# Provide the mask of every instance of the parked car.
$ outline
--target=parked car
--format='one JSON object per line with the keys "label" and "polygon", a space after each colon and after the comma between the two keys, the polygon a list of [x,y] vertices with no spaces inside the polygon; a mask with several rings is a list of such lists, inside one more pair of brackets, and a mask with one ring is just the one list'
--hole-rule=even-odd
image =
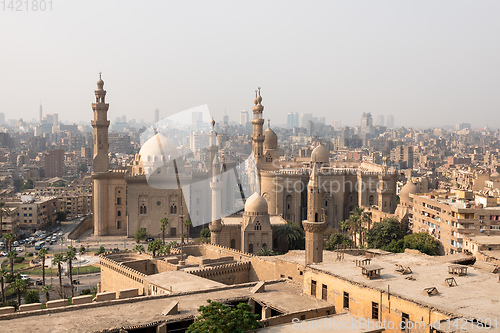
{"label": "parked car", "polygon": [[30,280],[30,276],[28,275],[21,274],[21,279],[24,280]]}
{"label": "parked car", "polygon": [[16,247],[15,250],[17,252],[22,252],[25,250],[21,247]]}
{"label": "parked car", "polygon": [[4,248],[5,245],[4,242],[0,242],[0,248]]}
{"label": "parked car", "polygon": [[78,280],[73,280],[73,284],[80,284],[80,281]]}
{"label": "parked car", "polygon": [[0,252],[0,256],[7,256],[7,252]]}
{"label": "parked car", "polygon": [[41,280],[36,280],[36,285],[42,285],[43,284]]}
{"label": "parked car", "polygon": [[15,247],[19,245],[19,242],[18,241],[14,241],[12,245],[13,246]]}

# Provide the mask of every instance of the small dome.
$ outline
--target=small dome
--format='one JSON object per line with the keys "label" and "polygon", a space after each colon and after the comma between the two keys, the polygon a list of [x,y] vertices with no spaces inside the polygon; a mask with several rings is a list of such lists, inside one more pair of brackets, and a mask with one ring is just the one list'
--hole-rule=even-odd
{"label": "small dome", "polygon": [[499,173],[495,171],[496,172],[491,173],[490,177],[493,178],[500,178],[500,174]]}
{"label": "small dome", "polygon": [[249,197],[246,202],[244,208],[245,212],[263,214],[268,214],[268,204],[266,200],[261,196],[257,193],[255,193]]}
{"label": "small dome", "polygon": [[410,180],[405,184],[401,190],[399,195],[401,203],[402,202],[410,202],[411,198],[410,199],[410,194],[414,194],[418,191],[417,187],[414,182]]}
{"label": "small dome", "polygon": [[273,130],[268,127],[263,133],[265,137],[263,145],[264,150],[273,149],[278,149],[278,138],[276,134]]}
{"label": "small dome", "polygon": [[329,163],[329,152],[324,146],[320,144],[312,151],[311,158],[311,163]]}

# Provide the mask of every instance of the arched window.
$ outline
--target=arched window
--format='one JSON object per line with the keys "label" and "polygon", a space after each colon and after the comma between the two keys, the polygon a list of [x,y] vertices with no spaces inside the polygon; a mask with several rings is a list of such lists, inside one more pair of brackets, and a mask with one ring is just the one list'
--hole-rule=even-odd
{"label": "arched window", "polygon": [[147,206],[146,208],[145,204],[141,204],[140,209],[139,211],[141,215],[143,215],[147,214]]}
{"label": "arched window", "polygon": [[248,249],[249,253],[253,253],[253,244],[249,244],[249,245]]}
{"label": "arched window", "polygon": [[177,214],[177,207],[175,203],[173,203],[172,205],[171,203],[170,210],[170,214],[174,214],[173,215]]}
{"label": "arched window", "polygon": [[262,225],[261,227],[260,221],[257,221],[254,227],[254,230],[259,231],[257,230],[262,230]]}
{"label": "arched window", "polygon": [[263,243],[262,248],[267,248],[267,244],[265,243]]}
{"label": "arched window", "polygon": [[235,239],[231,239],[230,243],[230,247],[233,249],[237,248],[236,247]]}
{"label": "arched window", "polygon": [[119,211],[121,210],[117,211],[117,216],[120,217],[121,215],[121,211]]}
{"label": "arched window", "polygon": [[374,196],[372,195],[370,195],[368,201],[369,205],[374,205]]}

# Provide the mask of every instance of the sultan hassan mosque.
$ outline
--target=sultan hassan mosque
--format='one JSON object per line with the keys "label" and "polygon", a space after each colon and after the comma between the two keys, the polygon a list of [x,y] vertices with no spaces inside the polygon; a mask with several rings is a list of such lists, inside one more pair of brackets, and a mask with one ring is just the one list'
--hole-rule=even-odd
{"label": "sultan hassan mosque", "polygon": [[[287,159],[280,156],[277,134],[269,127],[263,131],[264,124],[262,98],[259,87],[254,100],[252,126],[252,159],[255,163],[256,169],[251,190],[242,189],[241,181],[245,177],[251,180],[252,176],[236,172],[236,177],[227,177],[227,173],[237,171],[238,161],[227,160],[212,122],[207,153],[208,163],[203,167],[194,167],[188,158],[173,159],[165,152],[177,149],[168,138],[159,132],[153,135],[145,142],[132,162],[126,167],[109,170],[108,143],[108,128],[110,123],[107,117],[109,105],[105,100],[104,83],[100,76],[95,93],[96,100],[92,105],[95,119],[91,121],[93,129],[93,204],[94,236],[133,236],[138,228],[144,228],[149,236],[161,235],[160,220],[166,216],[169,222],[166,232],[167,237],[179,237],[184,220],[199,221],[195,225],[205,226],[209,225],[212,243],[248,253],[256,253],[263,247],[278,250],[278,242],[272,231],[290,221],[303,226],[306,232],[306,241],[320,236],[326,227],[340,229],[340,224],[356,206],[370,206],[387,213],[393,213],[396,208],[396,174],[385,165],[379,165],[367,162],[330,162],[330,151],[324,145],[318,144],[308,158]],[[310,256],[320,256],[321,251],[310,251]]]}

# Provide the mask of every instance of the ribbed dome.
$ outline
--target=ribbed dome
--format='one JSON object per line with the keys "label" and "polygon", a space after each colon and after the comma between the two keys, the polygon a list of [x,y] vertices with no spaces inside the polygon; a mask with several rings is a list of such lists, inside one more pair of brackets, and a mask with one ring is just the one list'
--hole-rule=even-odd
{"label": "ribbed dome", "polygon": [[278,138],[276,134],[273,130],[268,127],[263,133],[265,137],[263,145],[263,149],[265,150],[272,149],[278,149]]}
{"label": "ribbed dome", "polygon": [[268,212],[268,204],[266,200],[261,196],[257,193],[252,194],[247,200],[245,204],[245,209],[244,207],[245,212],[263,214],[267,214]]}
{"label": "ribbed dome", "polygon": [[401,203],[402,202],[410,202],[410,194],[414,194],[417,193],[418,190],[416,185],[410,180],[405,184],[401,190],[399,195]]}
{"label": "ribbed dome", "polygon": [[321,144],[315,148],[312,152],[311,157],[311,163],[328,163],[329,161],[329,151]]}

